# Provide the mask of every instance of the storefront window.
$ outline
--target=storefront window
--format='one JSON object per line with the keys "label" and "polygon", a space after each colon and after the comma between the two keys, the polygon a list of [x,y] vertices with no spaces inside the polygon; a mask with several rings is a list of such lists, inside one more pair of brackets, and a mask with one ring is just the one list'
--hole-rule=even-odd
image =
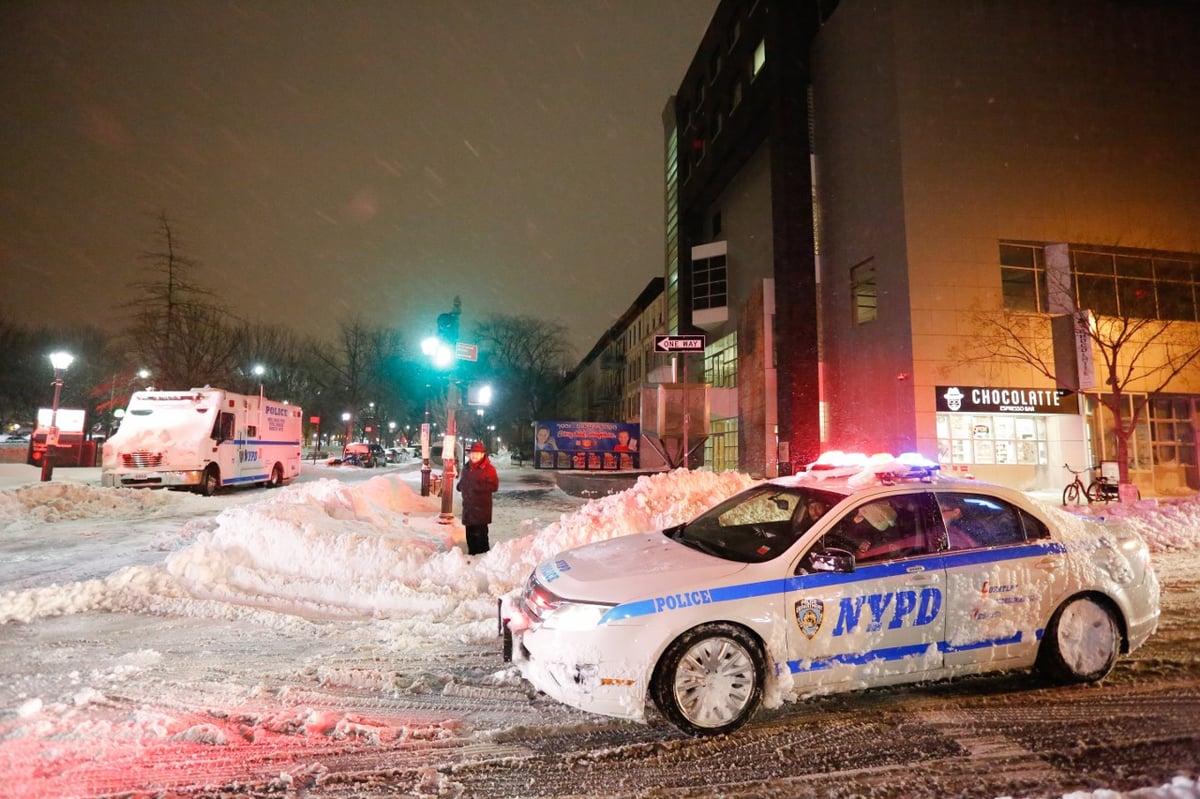
{"label": "storefront window", "polygon": [[1044,465],[1048,463],[1048,429],[1045,417],[1007,414],[982,415],[938,413],[937,420],[939,461],[944,464],[997,464]]}

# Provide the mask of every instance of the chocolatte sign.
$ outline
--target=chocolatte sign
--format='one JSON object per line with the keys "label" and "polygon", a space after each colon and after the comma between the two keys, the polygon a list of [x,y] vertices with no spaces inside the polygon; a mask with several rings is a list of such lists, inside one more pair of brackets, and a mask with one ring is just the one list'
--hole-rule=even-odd
{"label": "chocolatte sign", "polygon": [[1052,389],[967,386],[936,386],[936,407],[938,412],[963,413],[1018,413],[1041,414],[1075,414],[1079,413],[1078,394],[1064,389]]}

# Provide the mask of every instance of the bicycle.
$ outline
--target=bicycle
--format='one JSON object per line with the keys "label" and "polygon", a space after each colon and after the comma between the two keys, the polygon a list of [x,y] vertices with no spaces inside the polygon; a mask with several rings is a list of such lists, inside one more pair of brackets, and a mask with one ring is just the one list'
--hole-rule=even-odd
{"label": "bicycle", "polygon": [[[1118,500],[1120,495],[1119,484],[1111,481],[1103,475],[1096,476],[1086,487],[1079,477],[1083,472],[1094,471],[1099,468],[1095,466],[1080,471],[1072,470],[1068,463],[1063,466],[1074,475],[1073,481],[1063,489],[1063,505],[1079,505],[1081,497],[1086,498],[1089,504],[1095,502],[1109,502]],[[1140,499],[1140,490],[1136,496]]]}
{"label": "bicycle", "polygon": [[1071,505],[1080,505],[1080,498],[1086,498],[1090,504],[1091,500],[1088,487],[1081,480],[1079,475],[1092,469],[1086,469],[1077,471],[1071,468],[1068,463],[1063,466],[1074,475],[1073,481],[1064,488],[1062,503],[1064,506]]}

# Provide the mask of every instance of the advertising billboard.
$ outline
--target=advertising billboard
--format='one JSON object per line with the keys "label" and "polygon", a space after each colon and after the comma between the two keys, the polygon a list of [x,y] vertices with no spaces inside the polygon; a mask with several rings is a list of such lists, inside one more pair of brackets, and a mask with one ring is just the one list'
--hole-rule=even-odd
{"label": "advertising billboard", "polygon": [[534,450],[534,467],[561,470],[621,470],[638,468],[639,425],[630,423],[558,421],[537,421],[535,425]]}

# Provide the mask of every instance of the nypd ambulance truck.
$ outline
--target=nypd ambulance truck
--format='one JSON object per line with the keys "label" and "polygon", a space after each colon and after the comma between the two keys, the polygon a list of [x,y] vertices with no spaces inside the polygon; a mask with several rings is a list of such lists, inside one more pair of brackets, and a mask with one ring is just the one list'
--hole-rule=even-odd
{"label": "nypd ambulance truck", "polygon": [[223,487],[253,485],[278,487],[300,475],[303,409],[256,395],[243,395],[205,386],[184,391],[142,391],[133,393],[117,433],[103,445],[101,485],[112,487],[186,488],[208,496]]}

